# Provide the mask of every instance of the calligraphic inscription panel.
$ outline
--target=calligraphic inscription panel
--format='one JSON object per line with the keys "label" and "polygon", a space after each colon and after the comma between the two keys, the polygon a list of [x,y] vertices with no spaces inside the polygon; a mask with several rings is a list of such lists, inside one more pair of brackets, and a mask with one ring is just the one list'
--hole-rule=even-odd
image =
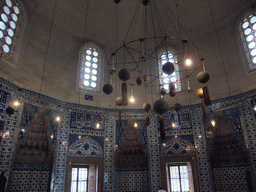
{"label": "calligraphic inscription panel", "polygon": [[8,106],[11,96],[11,94],[6,92],[2,90],[0,90],[0,112],[3,112]]}
{"label": "calligraphic inscription panel", "polygon": [[[169,116],[164,116],[164,117],[165,122],[166,130],[170,130],[185,129],[191,129],[192,127],[191,122],[191,118],[190,114],[180,114],[174,113],[176,114],[172,114]],[[172,125],[175,124],[175,126]]]}
{"label": "calligraphic inscription panel", "polygon": [[104,131],[104,117],[102,116],[90,114],[80,113],[75,112],[71,112],[70,127],[70,128],[79,129],[87,129],[96,130],[100,130]]}

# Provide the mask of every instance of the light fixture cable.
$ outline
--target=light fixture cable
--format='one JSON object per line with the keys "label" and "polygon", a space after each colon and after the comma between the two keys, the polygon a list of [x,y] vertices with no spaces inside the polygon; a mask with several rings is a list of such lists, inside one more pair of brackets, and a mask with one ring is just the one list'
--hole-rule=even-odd
{"label": "light fixture cable", "polygon": [[50,42],[51,38],[53,25],[56,11],[57,1],[59,0],[56,0],[55,3],[53,13],[53,15],[50,28],[49,36],[47,44],[46,53],[45,57],[44,62],[43,72],[41,80],[39,94],[39,99],[41,96],[41,94],[43,82],[45,76],[45,72],[47,60],[48,55],[49,51]]}
{"label": "light fixture cable", "polygon": [[219,38],[217,29],[216,24],[216,23],[213,13],[211,5],[209,0],[207,0],[208,2],[210,13],[212,18],[213,26],[214,24],[214,29],[217,41],[218,46],[219,48],[221,59],[222,65],[224,69],[224,72],[226,80],[229,93],[230,96],[231,94],[230,86],[228,81],[226,67],[224,63],[224,58],[220,43],[220,39]]}

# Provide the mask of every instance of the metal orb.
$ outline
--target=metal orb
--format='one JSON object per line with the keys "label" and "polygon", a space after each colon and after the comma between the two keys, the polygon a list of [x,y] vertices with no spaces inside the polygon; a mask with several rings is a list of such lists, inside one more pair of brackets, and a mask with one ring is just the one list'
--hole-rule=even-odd
{"label": "metal orb", "polygon": [[202,98],[204,97],[203,93],[203,89],[202,88],[198,88],[200,89],[197,89],[196,93],[197,97]]}
{"label": "metal orb", "polygon": [[175,68],[174,69],[174,64],[170,62],[166,62],[168,63],[165,63],[162,67],[163,72],[166,74],[170,75],[174,72]]}
{"label": "metal orb", "polygon": [[114,0],[114,3],[119,4],[121,0]]}
{"label": "metal orb", "polygon": [[141,85],[143,80],[141,77],[137,77],[136,81],[137,85]]}
{"label": "metal orb", "polygon": [[151,105],[148,103],[144,103],[143,105],[143,109],[147,112],[151,109]]}
{"label": "metal orb", "polygon": [[108,95],[112,93],[113,91],[113,86],[110,84],[105,84],[103,87],[103,92]]}
{"label": "metal orb", "polygon": [[174,90],[172,91],[170,91],[169,94],[172,98],[173,97],[176,95],[176,91]]}
{"label": "metal orb", "polygon": [[208,73],[204,71],[201,71],[203,72],[200,72],[197,74],[197,78],[198,82],[203,83],[203,84],[207,82],[208,82],[208,81],[210,77]]}
{"label": "metal orb", "polygon": [[115,100],[116,105],[121,106],[123,105],[123,101],[122,97],[117,97]]}
{"label": "metal orb", "polygon": [[144,74],[143,79],[146,83],[149,82],[150,78],[149,76],[145,75]]}
{"label": "metal orb", "polygon": [[147,6],[150,2],[150,0],[142,0],[142,4],[145,6]]}
{"label": "metal orb", "polygon": [[118,74],[119,78],[123,81],[126,81],[130,79],[130,74],[128,70],[124,68],[125,69],[121,69]]}
{"label": "metal orb", "polygon": [[15,111],[13,107],[7,107],[6,109],[6,113],[9,115],[13,115]]}
{"label": "metal orb", "polygon": [[165,88],[161,88],[160,90],[160,94],[163,95],[167,94],[166,93],[166,92]]}
{"label": "metal orb", "polygon": [[161,115],[166,112],[168,111],[169,107],[168,103],[164,99],[161,99],[157,100],[154,102],[153,109],[155,112],[156,113]]}
{"label": "metal orb", "polygon": [[181,104],[177,103],[176,104],[175,103],[173,107],[174,109],[174,110],[178,112],[181,108],[182,107]]}

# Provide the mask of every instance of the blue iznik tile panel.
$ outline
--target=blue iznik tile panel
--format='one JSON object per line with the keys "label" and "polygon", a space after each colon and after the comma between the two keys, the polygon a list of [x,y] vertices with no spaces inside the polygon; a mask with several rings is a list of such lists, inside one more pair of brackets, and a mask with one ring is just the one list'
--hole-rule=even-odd
{"label": "blue iznik tile panel", "polygon": [[116,116],[117,116],[117,113],[108,113],[106,114],[105,129],[105,134],[104,153],[104,192],[110,192],[115,191],[114,188],[114,179],[115,175],[114,160],[114,136],[114,132],[115,128],[114,128]]}
{"label": "blue iznik tile panel", "polygon": [[150,125],[148,126],[149,144],[149,158],[150,156],[149,162],[150,162],[149,166],[149,170],[150,186],[151,191],[156,191],[160,188],[158,186],[162,185],[161,184],[160,167],[160,160],[159,141],[159,135],[158,126],[159,128],[157,116],[152,112],[154,111],[150,111],[149,116],[151,117],[150,120]]}
{"label": "blue iznik tile panel", "polygon": [[207,160],[206,148],[205,141],[204,126],[202,122],[202,112],[200,107],[196,107],[198,108],[193,108],[191,109],[192,119],[192,125],[194,133],[195,149],[197,160],[198,171],[199,181],[201,191],[208,192],[206,191],[213,192],[214,190],[213,185],[213,181],[211,175],[211,171],[210,164]]}
{"label": "blue iznik tile panel", "polygon": [[9,190],[14,192],[17,191],[35,191],[40,192],[49,191],[51,179],[50,180],[51,174],[52,164],[50,163],[14,163],[12,166],[11,177],[10,179]]}
{"label": "blue iznik tile panel", "polygon": [[103,157],[103,146],[104,138],[102,137],[85,136],[70,134],[69,137],[68,156],[71,157]]}
{"label": "blue iznik tile panel", "polygon": [[[51,189],[56,192],[61,192],[65,191],[66,162],[68,154],[69,134],[80,135],[85,138],[86,136],[95,137],[104,137],[103,155],[104,157],[104,184],[103,188],[104,192],[111,192],[116,191],[122,185],[129,185],[121,182],[119,186],[115,183],[116,175],[114,161],[115,143],[115,125],[118,115],[116,109],[106,109],[94,107],[78,105],[61,101],[24,89],[20,89],[15,85],[1,78],[0,79],[0,89],[11,95],[9,103],[14,102],[17,98],[21,103],[29,103],[32,105],[41,106],[60,111],[61,115],[61,121],[58,125],[58,130],[55,157],[53,164],[52,171],[53,178],[51,178]],[[212,179],[211,166],[207,161],[206,148],[206,139],[205,132],[202,120],[202,114],[201,105],[194,105],[192,106],[183,106],[180,112],[181,116],[181,123],[183,127],[172,128],[167,124],[166,136],[172,138],[178,137],[182,139],[183,135],[189,135],[193,134],[200,188],[202,192],[214,192]],[[255,177],[256,165],[256,121],[251,100],[255,99],[256,89],[252,91],[234,96],[220,99],[213,101],[211,106],[206,109],[210,111],[227,107],[238,107],[242,115],[242,124],[245,142],[248,146],[250,157],[250,168],[252,175],[253,183],[256,183]],[[2,112],[0,115],[0,120],[5,122],[1,129],[3,136],[1,145],[0,158],[0,170],[4,170],[8,180],[10,175],[12,159],[15,151],[15,143],[19,134],[20,124],[22,117],[23,104],[15,108],[15,112],[11,117]],[[157,190],[161,182],[160,173],[160,160],[158,122],[157,116],[152,111],[149,111],[150,120],[150,124],[147,128],[149,162],[148,181],[144,176],[143,185],[148,186],[149,191],[153,192]],[[123,110],[122,115],[122,119],[135,118],[145,118],[145,112],[142,110]],[[86,118],[86,115],[91,115],[90,126],[82,123],[74,125],[70,121],[78,123],[76,118]],[[165,115],[170,119],[171,115],[174,114],[174,119],[177,124],[177,113],[170,109]],[[216,175],[227,173],[231,174],[232,171],[222,170],[212,173]],[[94,123],[105,121],[100,125],[100,129],[94,129]],[[244,178],[244,176],[241,172],[239,179]],[[28,170],[25,174],[29,174],[33,170]],[[21,177],[14,179],[19,180]]]}
{"label": "blue iznik tile panel", "polygon": [[250,159],[249,157],[251,169],[252,182],[254,186],[254,190],[256,190],[256,146],[256,120],[251,103],[250,104],[251,99],[243,99],[239,102],[241,102],[240,106],[241,106],[242,115],[245,128],[245,130],[247,137],[244,138],[246,138],[249,151],[250,155]]}
{"label": "blue iznik tile panel", "polygon": [[148,186],[149,180],[148,175],[148,171],[126,171],[124,172],[117,172],[116,174],[115,187],[115,191],[122,192],[148,192],[149,190],[149,184]]}
{"label": "blue iznik tile panel", "polygon": [[65,186],[66,166],[67,151],[68,145],[68,140],[70,117],[67,109],[65,110],[63,110],[61,114],[61,121],[59,129],[59,133],[58,142],[55,160],[55,167],[53,168],[55,177],[53,187],[55,192],[60,192],[65,190]]}

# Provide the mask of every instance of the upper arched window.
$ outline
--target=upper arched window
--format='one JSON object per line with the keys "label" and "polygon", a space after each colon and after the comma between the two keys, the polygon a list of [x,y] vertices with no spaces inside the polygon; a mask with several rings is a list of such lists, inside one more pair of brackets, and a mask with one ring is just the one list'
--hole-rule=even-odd
{"label": "upper arched window", "polygon": [[[159,78],[160,88],[164,87],[167,90],[169,90],[169,83],[173,82],[175,85],[176,91],[181,91],[181,87],[180,76],[179,68],[177,54],[170,48],[166,49],[168,50],[164,49],[159,52],[158,60],[158,64]],[[170,75],[165,74],[162,70],[162,66],[168,61],[174,64],[175,69],[173,73]]]}
{"label": "upper arched window", "polygon": [[1,14],[0,19],[0,37],[1,51],[2,57],[8,61],[12,64],[14,64],[17,57],[20,44],[19,42],[21,39],[22,34],[24,27],[24,13],[22,4],[17,0],[4,0],[0,5],[1,9],[0,14]]}
{"label": "upper arched window", "polygon": [[102,92],[101,86],[102,88],[103,70],[103,53],[99,47],[94,43],[85,43],[80,49],[79,57],[78,74],[78,87],[77,85],[78,90],[83,91],[81,90],[88,91],[98,93]]}
{"label": "upper arched window", "polygon": [[244,49],[249,66],[249,70],[251,71],[256,69],[256,17],[254,14],[250,13],[248,14],[246,14],[242,21],[239,25],[239,30],[243,44]]}

